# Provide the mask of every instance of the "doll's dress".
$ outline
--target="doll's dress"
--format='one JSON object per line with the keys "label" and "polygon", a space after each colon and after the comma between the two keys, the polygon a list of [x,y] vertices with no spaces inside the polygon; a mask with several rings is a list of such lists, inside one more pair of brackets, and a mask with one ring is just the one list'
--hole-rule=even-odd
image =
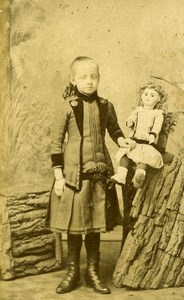
{"label": "doll's dress", "polygon": [[115,157],[118,162],[119,162],[121,158],[125,155],[129,158],[136,163],[143,163],[148,165],[154,168],[161,168],[163,165],[163,160],[161,155],[159,151],[155,149],[154,145],[149,144],[149,137],[152,132],[158,133],[160,132],[163,120],[163,111],[156,109],[145,109],[139,106],[136,110],[133,111],[128,120],[132,120],[135,124],[134,130],[133,128],[130,133],[130,138],[136,141],[136,146],[133,150],[122,148],[120,148]]}

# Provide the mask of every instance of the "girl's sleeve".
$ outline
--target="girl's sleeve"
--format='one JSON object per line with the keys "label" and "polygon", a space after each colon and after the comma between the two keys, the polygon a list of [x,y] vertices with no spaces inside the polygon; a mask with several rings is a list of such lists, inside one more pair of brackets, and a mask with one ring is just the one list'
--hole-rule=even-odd
{"label": "girl's sleeve", "polygon": [[108,102],[108,108],[107,125],[107,129],[109,133],[110,136],[115,143],[118,144],[117,141],[119,137],[125,137],[119,125],[117,120],[117,116],[113,105],[111,102]]}
{"label": "girl's sleeve", "polygon": [[163,123],[164,119],[163,112],[162,110],[157,110],[155,115],[154,124],[151,130],[151,133],[149,134],[153,134],[157,137],[159,134],[161,130]]}
{"label": "girl's sleeve", "polygon": [[63,100],[63,101],[60,106],[56,108],[56,113],[55,111],[53,126],[52,131],[51,150],[51,155],[52,167],[62,167],[64,166],[63,153],[63,145],[65,137],[67,130],[67,126],[69,115],[68,109],[67,100]]}

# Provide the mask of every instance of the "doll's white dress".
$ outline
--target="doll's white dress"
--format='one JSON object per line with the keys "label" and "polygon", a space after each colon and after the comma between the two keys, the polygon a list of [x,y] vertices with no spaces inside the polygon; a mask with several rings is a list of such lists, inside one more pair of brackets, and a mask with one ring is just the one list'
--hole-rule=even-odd
{"label": "doll's white dress", "polygon": [[133,123],[129,137],[136,141],[136,147],[132,150],[120,148],[116,155],[116,160],[119,161],[125,154],[129,158],[136,163],[143,163],[148,165],[154,168],[161,168],[163,165],[163,160],[160,151],[156,150],[154,146],[149,144],[149,140],[150,134],[154,134],[156,136],[155,145],[157,142],[159,133],[160,133],[163,123],[163,111],[158,109],[147,109],[139,105],[130,115],[126,123],[128,124],[129,121],[132,121]]}

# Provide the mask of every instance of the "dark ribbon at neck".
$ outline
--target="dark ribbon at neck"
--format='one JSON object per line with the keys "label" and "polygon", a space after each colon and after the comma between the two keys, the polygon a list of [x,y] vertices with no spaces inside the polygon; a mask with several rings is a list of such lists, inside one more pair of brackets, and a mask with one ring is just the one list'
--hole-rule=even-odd
{"label": "dark ribbon at neck", "polygon": [[96,99],[99,98],[96,90],[93,94],[89,95],[86,95],[82,93],[77,90],[76,95],[78,98],[83,100],[87,102],[91,102]]}

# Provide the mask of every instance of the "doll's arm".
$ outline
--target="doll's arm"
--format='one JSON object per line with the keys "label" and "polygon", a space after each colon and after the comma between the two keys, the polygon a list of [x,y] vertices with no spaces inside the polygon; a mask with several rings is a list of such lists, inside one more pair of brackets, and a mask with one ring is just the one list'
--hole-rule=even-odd
{"label": "doll's arm", "polygon": [[131,113],[126,121],[126,126],[130,128],[134,128],[135,124],[137,123],[138,111],[137,109],[136,109],[131,112],[133,113]]}
{"label": "doll's arm", "polygon": [[156,113],[153,127],[152,128],[150,134],[149,142],[150,144],[155,142],[156,141],[159,134],[161,130],[163,123],[164,119],[163,112],[164,111],[158,110]]}

